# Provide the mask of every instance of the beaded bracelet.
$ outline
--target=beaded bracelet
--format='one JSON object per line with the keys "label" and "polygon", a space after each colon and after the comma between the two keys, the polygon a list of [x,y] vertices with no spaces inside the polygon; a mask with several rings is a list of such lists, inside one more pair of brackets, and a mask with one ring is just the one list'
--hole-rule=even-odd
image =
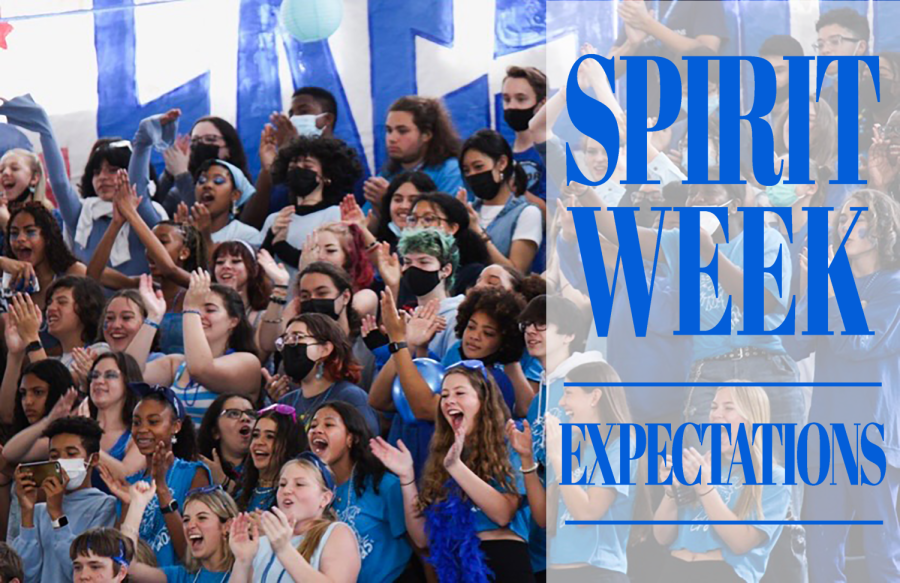
{"label": "beaded bracelet", "polygon": [[274,295],[273,295],[269,297],[269,302],[277,304],[283,306],[287,304],[287,300],[286,298],[278,297]]}
{"label": "beaded bracelet", "polygon": [[539,465],[539,464],[535,462],[533,466],[527,469],[519,468],[521,473],[524,474],[529,474],[534,472],[538,469]]}

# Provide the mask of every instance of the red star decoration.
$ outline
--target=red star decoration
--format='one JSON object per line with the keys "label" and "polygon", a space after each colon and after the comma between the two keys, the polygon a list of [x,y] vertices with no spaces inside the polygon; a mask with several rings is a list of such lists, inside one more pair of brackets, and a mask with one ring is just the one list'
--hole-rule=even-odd
{"label": "red star decoration", "polygon": [[8,49],[6,38],[13,30],[13,26],[6,22],[0,22],[0,48],[4,49]]}

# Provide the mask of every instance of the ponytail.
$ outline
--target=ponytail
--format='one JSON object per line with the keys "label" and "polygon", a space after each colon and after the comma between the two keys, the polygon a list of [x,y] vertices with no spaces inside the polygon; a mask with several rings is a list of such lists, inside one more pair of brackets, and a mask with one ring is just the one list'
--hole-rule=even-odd
{"label": "ponytail", "polygon": [[512,189],[515,196],[523,196],[527,190],[528,184],[528,176],[521,164],[513,160],[509,160],[512,165]]}

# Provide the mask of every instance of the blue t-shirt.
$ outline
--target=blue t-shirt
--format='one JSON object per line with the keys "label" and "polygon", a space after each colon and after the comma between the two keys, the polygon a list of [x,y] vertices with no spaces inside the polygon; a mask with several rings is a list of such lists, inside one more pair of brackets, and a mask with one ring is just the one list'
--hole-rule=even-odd
{"label": "blue t-shirt", "polygon": [[182,565],[164,567],[161,569],[166,576],[168,583],[226,583],[230,580],[231,572],[212,572],[202,568],[199,572],[192,573],[188,572]]}
{"label": "blue t-shirt", "polygon": [[543,160],[535,148],[532,147],[522,152],[514,153],[513,156],[514,160],[520,164],[527,176],[527,190],[543,200],[546,200],[546,168]]}
{"label": "blue t-shirt", "polygon": [[[734,554],[727,545],[716,532],[713,526],[681,525],[675,540],[669,546],[670,550],[685,549],[694,553],[701,553],[720,550],[724,559],[735,571],[737,575],[749,583],[758,583],[764,574],[770,554],[782,530],[783,525],[753,525],[767,537],[762,544],[741,555]],[[763,485],[761,504],[763,515],[759,516],[755,508],[746,516],[746,520],[761,520],[780,521],[785,519],[791,499],[790,487],[784,485],[784,469],[776,465],[773,469],[773,485]],[[731,484],[723,486],[716,486],[718,493],[729,508],[734,511],[744,488],[743,479],[738,472],[731,477]],[[679,508],[678,520],[687,521],[701,521],[710,519],[700,502]],[[731,459],[723,459],[723,466],[728,467]]]}
{"label": "blue t-shirt", "polygon": [[[443,162],[432,166],[425,166],[412,169],[423,172],[431,177],[437,187],[437,191],[455,196],[458,189],[464,186],[463,179],[457,159],[452,157],[447,159]],[[388,173],[385,169],[380,175],[389,181],[403,171],[392,173]]]}
{"label": "blue t-shirt", "polygon": [[[567,525],[566,521],[578,519],[570,515],[561,491],[558,496],[558,508],[555,535],[550,542],[550,554],[548,558],[551,565],[564,565],[586,563],[605,569],[626,573],[628,565],[626,552],[630,531],[630,525]],[[637,486],[631,485],[605,485],[592,447],[582,441],[580,465],[573,470],[572,481],[579,481],[587,473],[588,485],[580,486],[586,492],[591,488],[609,488],[615,492],[615,499],[600,520],[617,521],[632,520]],[[620,458],[620,440],[614,439],[605,447],[606,454],[614,474],[618,477]],[[638,461],[633,459],[630,463],[630,481],[637,484]],[[631,446],[632,457],[636,450],[636,443],[632,439]]]}
{"label": "blue t-shirt", "polygon": [[396,447],[398,441],[402,440],[404,444],[409,450],[413,459],[413,463],[416,476],[421,476],[429,453],[431,439],[435,430],[435,423],[428,421],[417,421],[410,423],[405,422],[400,414],[393,414],[387,442]]}
{"label": "blue t-shirt", "polygon": [[[144,513],[139,530],[140,537],[148,543],[156,555],[157,561],[160,567],[172,566],[177,564],[178,560],[171,540],[171,536],[161,512],[158,498],[154,496]],[[212,483],[212,477],[207,467],[202,462],[191,462],[176,458],[172,467],[167,471],[166,481],[174,499],[178,501],[179,506],[183,508],[187,493],[198,469],[205,471],[209,482]],[[143,471],[127,478],[129,485],[146,478]]]}
{"label": "blue t-shirt", "polygon": [[388,472],[383,475],[376,495],[371,477],[367,478],[365,491],[358,497],[353,480],[349,480],[336,488],[333,507],[340,521],[347,523],[353,530],[357,537],[362,564],[358,579],[362,581],[395,581],[405,569],[412,554],[412,549],[407,540],[403,501],[399,478]]}
{"label": "blue t-shirt", "polygon": [[246,512],[252,512],[256,510],[268,511],[276,504],[276,494],[277,488],[273,487],[263,487],[257,486],[252,493],[247,506]]}
{"label": "blue t-shirt", "polygon": [[[775,335],[737,335],[736,331],[744,329],[742,309],[732,304],[731,317],[731,336],[696,335],[693,339],[695,361],[722,355],[741,347],[753,347],[775,353],[785,353],[780,337]],[[771,266],[782,248],[782,293],[780,294],[774,277],[767,272],[764,277],[765,289],[781,304],[781,309],[765,316],[766,330],[773,330],[782,323],[791,300],[790,287],[792,272],[789,250],[783,236],[777,231],[767,226],[764,232],[764,266]],[[730,295],[722,287],[720,274],[718,290],[714,289],[711,279],[705,274],[701,274],[700,297],[700,325],[703,330],[711,329],[723,318]],[[680,229],[662,230],[660,248],[670,269],[672,285],[679,289]],[[718,245],[719,252],[739,268],[744,269],[744,231],[726,243]]]}
{"label": "blue t-shirt", "polygon": [[281,398],[278,403],[289,405],[296,409],[297,420],[307,431],[312,420],[309,416],[320,404],[330,401],[342,401],[354,406],[363,416],[373,435],[380,435],[380,428],[378,416],[368,403],[368,395],[358,386],[347,381],[337,381],[323,393],[310,398],[303,397],[302,388],[292,391]]}
{"label": "blue t-shirt", "polygon": [[[510,462],[513,474],[515,492],[521,496],[519,506],[512,520],[506,527],[527,542],[529,535],[529,529],[530,511],[527,504],[524,479],[520,471],[521,465],[521,460],[519,456],[512,448],[508,447]],[[493,521],[477,506],[473,506],[473,523],[476,533],[502,528]],[[495,483],[490,484],[498,491],[504,491]]]}

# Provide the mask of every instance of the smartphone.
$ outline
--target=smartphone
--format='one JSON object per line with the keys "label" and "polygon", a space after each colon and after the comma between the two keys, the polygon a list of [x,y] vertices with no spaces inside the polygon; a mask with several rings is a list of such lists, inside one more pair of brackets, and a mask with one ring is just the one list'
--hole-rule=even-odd
{"label": "smartphone", "polygon": [[48,477],[55,477],[62,481],[62,477],[60,464],[55,461],[45,461],[43,462],[34,462],[21,464],[21,467],[30,471],[38,488]]}

